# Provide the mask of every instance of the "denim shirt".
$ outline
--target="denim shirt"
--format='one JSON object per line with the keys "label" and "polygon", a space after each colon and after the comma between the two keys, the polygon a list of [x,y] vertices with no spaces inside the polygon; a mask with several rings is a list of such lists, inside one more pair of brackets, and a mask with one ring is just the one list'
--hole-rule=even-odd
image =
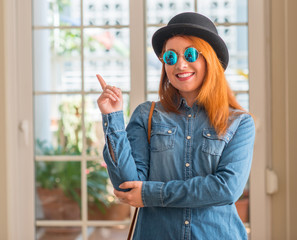
{"label": "denim shirt", "polygon": [[255,131],[254,121],[250,115],[245,113],[235,115],[230,118],[230,125],[223,136],[218,136],[210,123],[204,108],[195,103],[191,109],[182,98],[179,107],[181,114],[169,113],[164,110],[160,102],[157,102],[153,113],[150,144],[148,143],[147,128],[148,117],[151,103],[146,102],[138,106],[134,112],[126,129],[126,131],[122,111],[102,115],[105,138],[109,140],[115,155],[115,161],[112,160],[107,144],[104,148],[103,154],[113,186],[119,190],[119,185],[126,181],[143,181],[141,193],[144,207],[140,209],[133,239],[142,240],[171,240],[238,239],[247,239],[247,234],[244,226],[237,213],[235,203],[241,195],[248,179],[252,160]]}

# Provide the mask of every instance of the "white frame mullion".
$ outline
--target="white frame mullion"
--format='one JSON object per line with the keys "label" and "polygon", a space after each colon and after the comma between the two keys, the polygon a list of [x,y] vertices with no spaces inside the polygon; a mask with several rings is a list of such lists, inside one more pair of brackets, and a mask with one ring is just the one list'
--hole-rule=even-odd
{"label": "white frame mullion", "polygon": [[82,132],[83,146],[82,151],[81,172],[81,205],[82,213],[81,211],[82,227],[82,234],[83,240],[87,240],[88,238],[87,232],[88,224],[87,226],[88,220],[88,216],[87,185],[87,177],[86,173],[87,165],[86,154],[85,123],[85,108],[84,75],[84,22],[83,17],[84,13],[83,4],[83,0],[80,0],[81,20],[80,28],[81,32],[80,37],[81,35],[81,81],[82,79],[81,87],[82,109]]}

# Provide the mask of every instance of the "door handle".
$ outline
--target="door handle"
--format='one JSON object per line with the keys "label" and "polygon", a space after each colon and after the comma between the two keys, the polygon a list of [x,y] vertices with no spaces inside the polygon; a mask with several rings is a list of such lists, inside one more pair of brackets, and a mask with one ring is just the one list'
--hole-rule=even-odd
{"label": "door handle", "polygon": [[29,144],[29,125],[28,120],[22,120],[19,124],[19,129],[23,134],[24,138],[25,146],[28,146]]}

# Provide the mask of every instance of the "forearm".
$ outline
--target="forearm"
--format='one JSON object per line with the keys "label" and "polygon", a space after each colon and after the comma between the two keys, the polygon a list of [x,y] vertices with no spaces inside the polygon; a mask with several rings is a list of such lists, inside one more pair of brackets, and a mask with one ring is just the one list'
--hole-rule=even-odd
{"label": "forearm", "polygon": [[[203,177],[198,176],[185,181],[181,180],[170,181],[165,183],[163,182],[143,182],[142,194],[143,200],[145,206],[166,207],[186,207],[191,208],[226,205],[235,202],[240,196],[244,188],[248,175],[246,172],[246,177],[240,176],[232,176],[233,173],[226,173],[222,175],[210,175]],[[249,172],[249,167],[247,166],[246,171]]]}
{"label": "forearm", "polygon": [[190,179],[182,180],[176,180],[165,182],[144,182],[142,192],[143,201],[145,206],[176,207],[200,207],[224,205],[233,203],[239,198],[242,193],[248,179],[252,161],[255,130],[253,121],[250,117],[246,117],[240,124],[233,137],[222,153],[220,160],[215,173],[204,176],[196,176]]}

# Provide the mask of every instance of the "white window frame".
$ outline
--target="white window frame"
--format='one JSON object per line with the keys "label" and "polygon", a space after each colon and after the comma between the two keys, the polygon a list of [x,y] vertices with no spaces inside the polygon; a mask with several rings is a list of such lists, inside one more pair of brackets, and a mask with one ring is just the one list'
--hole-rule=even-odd
{"label": "white window frame", "polygon": [[[32,2],[28,0],[4,0],[4,25],[5,58],[6,110],[5,115],[7,124],[6,133],[7,152],[6,169],[1,171],[6,171],[7,179],[7,207],[8,217],[7,221],[8,231],[7,240],[24,239],[35,239],[35,203],[34,199],[35,191],[33,140],[33,124],[32,47]],[[249,48],[250,96],[250,110],[256,117],[257,130],[253,163],[250,182],[251,236],[252,240],[263,239],[270,239],[270,199],[265,192],[265,170],[269,163],[270,154],[269,117],[270,112],[269,99],[269,87],[268,64],[269,54],[267,42],[269,23],[268,19],[269,11],[267,5],[269,0],[249,0]],[[131,35],[131,46],[135,47],[135,52],[131,47],[131,111],[135,108],[137,104],[145,100],[146,90],[146,79],[145,38],[145,23],[138,19],[144,19],[145,11],[138,11],[145,8],[145,0],[130,0],[130,26],[140,30]],[[28,122],[27,143],[24,132],[19,130],[20,124],[24,119]]]}

